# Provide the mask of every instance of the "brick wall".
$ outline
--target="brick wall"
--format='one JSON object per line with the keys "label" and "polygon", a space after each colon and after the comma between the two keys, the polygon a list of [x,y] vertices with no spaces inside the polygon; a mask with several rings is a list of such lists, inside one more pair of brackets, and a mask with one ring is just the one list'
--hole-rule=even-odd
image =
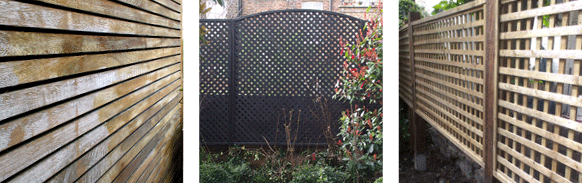
{"label": "brick wall", "polygon": [[[243,0],[243,11],[242,15],[248,15],[262,12],[267,11],[277,10],[292,9],[301,9],[301,2],[323,2],[323,10],[329,11],[329,6],[330,0]],[[340,0],[332,0],[332,11],[339,12],[340,8],[337,6],[340,4]]]}

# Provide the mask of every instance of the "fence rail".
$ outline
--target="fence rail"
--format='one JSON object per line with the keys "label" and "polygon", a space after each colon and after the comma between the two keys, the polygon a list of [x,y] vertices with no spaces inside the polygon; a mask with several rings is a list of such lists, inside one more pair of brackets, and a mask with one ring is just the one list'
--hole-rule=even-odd
{"label": "fence rail", "polygon": [[[478,164],[484,166],[486,181],[494,177],[503,182],[582,182],[582,165],[581,161],[582,147],[582,104],[580,99],[582,48],[582,2],[562,0],[494,0],[490,1],[475,1],[429,18],[413,21],[400,29],[400,60],[400,97],[424,120],[430,124]],[[414,131],[415,136],[423,135],[422,131]],[[411,35],[413,41],[406,42]],[[409,82],[414,77],[414,83]]]}

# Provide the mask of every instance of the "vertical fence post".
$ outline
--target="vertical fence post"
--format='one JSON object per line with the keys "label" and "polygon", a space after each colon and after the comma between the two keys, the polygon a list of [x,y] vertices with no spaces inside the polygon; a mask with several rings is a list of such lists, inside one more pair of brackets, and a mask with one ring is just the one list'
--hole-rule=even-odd
{"label": "vertical fence post", "polygon": [[496,139],[497,103],[497,95],[498,87],[497,89],[498,59],[498,30],[499,18],[498,14],[499,8],[499,4],[498,0],[487,0],[485,6],[485,25],[484,31],[486,39],[484,44],[485,48],[485,55],[484,59],[485,69],[484,93],[485,91],[484,103],[485,107],[484,116],[484,150],[483,154],[484,166],[484,182],[493,182],[494,178],[493,175],[495,171]]}
{"label": "vertical fence post", "polygon": [[235,89],[235,77],[236,79],[235,66],[236,55],[235,30],[236,28],[234,18],[229,21],[230,30],[229,34],[230,52],[231,53],[230,58],[230,69],[229,96],[228,100],[229,110],[229,128],[228,139],[229,145],[234,145],[234,140],[235,120],[235,112],[236,114],[235,105],[236,96]]}
{"label": "vertical fence post", "polygon": [[421,117],[416,114],[416,90],[415,86],[416,86],[414,50],[413,35],[413,29],[412,22],[420,19],[420,12],[410,12],[408,17],[409,17],[408,29],[409,39],[408,37],[409,45],[409,54],[411,63],[412,85],[412,100],[413,106],[411,110],[409,110],[411,119],[411,126],[412,124],[411,132],[412,148],[411,148],[414,152],[414,166],[416,170],[425,171],[427,167],[426,166],[425,141],[425,131],[426,123]]}

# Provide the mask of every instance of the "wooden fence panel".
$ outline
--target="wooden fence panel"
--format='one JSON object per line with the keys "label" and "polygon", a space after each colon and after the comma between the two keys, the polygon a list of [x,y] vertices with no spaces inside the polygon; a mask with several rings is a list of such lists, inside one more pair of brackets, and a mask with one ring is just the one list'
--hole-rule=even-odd
{"label": "wooden fence panel", "polygon": [[[129,180],[137,181],[139,177],[131,178],[134,172],[142,173],[152,166],[160,170],[156,180],[163,181],[174,179],[177,171],[175,161],[180,144],[176,140],[181,133],[181,98],[182,76],[181,3],[172,0],[136,1],[82,0],[78,1],[54,0],[20,1],[10,0],[0,0],[0,182],[65,182],[82,181],[119,182]],[[159,162],[153,166],[150,162]]]}
{"label": "wooden fence panel", "polygon": [[409,39],[408,40],[409,28],[408,30],[409,25],[404,25],[399,31],[399,95],[410,108],[413,106],[412,101],[412,93],[413,95],[412,86],[412,62],[410,61]]}
{"label": "wooden fence panel", "polygon": [[484,79],[484,23],[485,18],[482,1],[476,1],[430,18],[412,22],[415,70],[416,113],[424,119],[452,142],[477,163],[483,166],[483,149]]}
{"label": "wooden fence panel", "polygon": [[578,110],[582,105],[579,92],[582,85],[580,74],[580,69],[582,58],[582,26],[580,22],[582,18],[582,1],[556,0],[547,1],[519,0],[514,1],[502,1],[500,10],[499,51],[499,98],[497,156],[497,166],[494,175],[499,179],[518,182],[581,182],[582,165],[581,160],[582,145],[581,140],[582,124],[580,124],[582,112]]}

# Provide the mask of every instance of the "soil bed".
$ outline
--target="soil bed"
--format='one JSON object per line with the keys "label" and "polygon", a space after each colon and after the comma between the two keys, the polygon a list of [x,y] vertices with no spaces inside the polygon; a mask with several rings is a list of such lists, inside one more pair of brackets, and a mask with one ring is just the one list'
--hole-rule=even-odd
{"label": "soil bed", "polygon": [[403,148],[401,145],[399,152],[399,182],[404,183],[426,183],[430,182],[455,183],[472,182],[468,178],[464,177],[459,167],[455,164],[453,159],[446,158],[429,139],[427,142],[427,149],[428,153],[427,160],[427,170],[423,172],[418,171],[414,170],[414,166],[412,161],[413,153],[406,144]]}

